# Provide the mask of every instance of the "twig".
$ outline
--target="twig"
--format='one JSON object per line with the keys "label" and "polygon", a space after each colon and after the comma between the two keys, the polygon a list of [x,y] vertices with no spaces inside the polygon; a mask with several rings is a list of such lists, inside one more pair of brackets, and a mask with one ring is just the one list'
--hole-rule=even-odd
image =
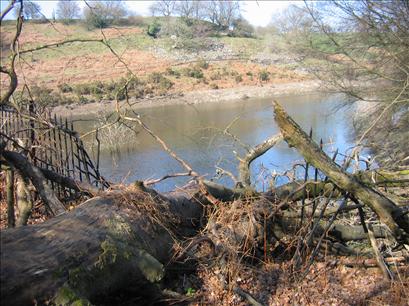
{"label": "twig", "polygon": [[234,292],[247,300],[247,302],[254,306],[263,306],[263,304],[262,304],[253,298],[251,295],[240,288],[238,287],[234,287],[233,290]]}
{"label": "twig", "polygon": [[186,172],[182,173],[178,173],[168,174],[160,178],[156,179],[147,180],[143,181],[143,184],[146,186],[152,185],[160,182],[164,180],[169,178],[182,177],[187,176],[191,176],[191,173],[189,172]]}
{"label": "twig", "polygon": [[186,162],[184,160],[177,156],[175,152],[169,148],[167,144],[148,127],[145,123],[140,120],[140,118],[136,117],[121,116],[122,119],[130,121],[136,122],[149,134],[161,145],[166,152],[182,165],[182,167],[186,169],[190,175],[188,176],[199,177],[199,174],[193,170],[191,166]]}

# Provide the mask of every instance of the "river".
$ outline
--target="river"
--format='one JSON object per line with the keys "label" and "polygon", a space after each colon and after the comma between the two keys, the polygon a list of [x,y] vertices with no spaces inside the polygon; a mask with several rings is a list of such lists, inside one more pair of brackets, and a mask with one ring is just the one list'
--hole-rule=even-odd
{"label": "river", "polygon": [[[221,103],[206,103],[191,105],[168,105],[136,110],[142,120],[182,158],[191,165],[194,170],[207,177],[231,186],[231,180],[225,176],[218,178],[215,165],[236,174],[238,163],[236,157],[245,154],[244,145],[255,146],[279,131],[273,117],[272,99],[263,98]],[[167,174],[185,171],[176,161],[169,156],[153,138],[136,125],[133,130],[124,126],[108,128],[99,132],[99,137],[103,143],[100,158],[100,172],[109,181],[129,183],[136,180],[161,177]],[[313,128],[313,139],[324,141],[324,150],[331,154],[337,147],[341,153],[353,146],[353,111],[351,107],[336,111],[346,98],[342,95],[303,94],[298,96],[285,96],[277,99],[300,126],[307,131]],[[301,156],[284,142],[282,142],[252,163],[252,180],[257,182],[257,188],[261,190],[268,188],[272,172],[278,173],[290,169],[293,164],[302,160]],[[95,128],[95,117],[85,116],[73,118],[76,129],[82,133]],[[154,187],[162,191],[171,189],[184,183],[187,178],[167,179]],[[229,131],[239,139],[238,141],[222,132],[231,124]],[[88,147],[94,152],[95,147],[88,142]],[[277,183],[283,182],[283,177]]]}

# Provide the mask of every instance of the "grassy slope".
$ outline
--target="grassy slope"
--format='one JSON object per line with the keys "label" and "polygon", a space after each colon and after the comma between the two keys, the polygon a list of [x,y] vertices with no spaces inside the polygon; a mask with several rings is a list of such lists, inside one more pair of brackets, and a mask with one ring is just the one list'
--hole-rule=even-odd
{"label": "grassy slope", "polygon": [[[195,64],[181,65],[170,56],[159,56],[151,50],[159,49],[166,54],[174,54],[181,51],[172,49],[173,41],[169,38],[154,39],[146,35],[146,26],[120,27],[104,29],[103,33],[112,49],[119,55],[127,67],[103,44],[95,42],[78,42],[58,47],[25,54],[17,66],[17,71],[20,76],[20,84],[26,83],[31,86],[36,86],[53,89],[58,92],[57,88],[63,84],[75,85],[100,81],[107,83],[119,80],[129,73],[128,68],[137,76],[148,82],[149,75],[155,72],[161,73],[174,84],[167,92],[180,92],[203,89],[229,88],[244,85],[259,85],[263,83],[280,83],[301,80],[305,78],[293,71],[293,67],[282,65],[274,65],[264,66],[251,62],[212,62],[207,69],[200,68],[204,77],[190,77],[186,71],[186,67],[195,68]],[[20,40],[20,49],[25,50],[52,43],[75,39],[100,39],[104,37],[100,30],[89,30],[82,24],[63,25],[59,23],[48,24],[25,23]],[[248,58],[258,53],[270,50],[271,39],[253,38],[213,37],[209,40],[222,44],[234,54],[244,58]],[[1,33],[2,54],[1,58],[2,64],[7,63],[8,52],[7,48],[12,38],[15,26],[9,22],[2,26]],[[166,74],[166,70],[176,64],[176,75]],[[266,72],[269,76],[262,81],[259,76],[260,72]],[[2,74],[1,81],[2,87],[7,84],[7,80]],[[158,94],[154,89],[152,94]],[[163,89],[159,94],[164,94]]]}

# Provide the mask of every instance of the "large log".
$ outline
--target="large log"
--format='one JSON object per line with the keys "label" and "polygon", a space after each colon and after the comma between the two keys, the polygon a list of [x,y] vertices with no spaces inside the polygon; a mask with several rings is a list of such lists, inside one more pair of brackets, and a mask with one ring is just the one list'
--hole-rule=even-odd
{"label": "large log", "polygon": [[1,301],[3,305],[30,305],[34,303],[43,304],[48,301],[60,305],[69,305],[83,301],[97,303],[119,289],[127,289],[139,296],[155,293],[155,287],[151,284],[162,280],[166,267],[173,255],[172,249],[176,235],[189,236],[202,215],[202,205],[197,204],[187,193],[172,194],[166,197],[161,196],[153,200],[152,194],[137,192],[118,192],[89,200],[71,212],[67,212],[39,225],[3,230],[1,236]]}
{"label": "large log", "polygon": [[308,136],[292,118],[287,115],[282,106],[274,101],[275,113],[275,119],[286,142],[292,147],[296,148],[310,164],[319,169],[336,185],[341,189],[352,194],[364,204],[371,208],[379,217],[382,222],[390,229],[397,241],[409,245],[409,218],[402,209],[389,199],[375,190],[367,186],[341,168],[324,153],[317,144],[312,141]]}

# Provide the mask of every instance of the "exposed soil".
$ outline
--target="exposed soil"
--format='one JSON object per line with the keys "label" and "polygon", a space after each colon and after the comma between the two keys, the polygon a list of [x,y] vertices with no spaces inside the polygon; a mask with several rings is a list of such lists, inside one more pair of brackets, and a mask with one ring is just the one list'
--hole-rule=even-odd
{"label": "exposed soil", "polygon": [[[188,77],[183,74],[179,76],[165,74],[170,67],[181,72],[185,67],[193,67],[195,63],[187,62],[167,56],[179,51],[160,49],[166,54],[158,54],[153,48],[141,48],[136,41],[148,39],[148,43],[155,47],[159,42],[146,37],[144,29],[136,27],[104,28],[104,34],[107,39],[123,38],[123,42],[115,48],[116,55],[106,47],[97,43],[76,43],[67,47],[48,49],[37,52],[26,54],[17,61],[16,71],[19,76],[19,90],[25,85],[53,89],[58,92],[58,86],[64,84],[72,85],[97,81],[115,81],[126,76],[131,72],[138,77],[143,78],[154,72],[163,73],[174,85],[166,92],[166,96],[179,96],[182,92],[187,98],[185,103],[199,103],[197,101],[218,99],[225,100],[240,99],[249,88],[257,86],[259,93],[255,93],[255,89],[250,89],[248,96],[257,96],[275,95],[275,90],[265,90],[265,87],[277,88],[288,88],[284,84],[288,83],[291,90],[300,91],[293,83],[298,82],[304,83],[312,78],[288,64],[285,54],[270,54],[274,59],[274,64],[266,64],[264,60],[228,60],[223,50],[223,42],[220,49],[217,53],[217,60],[209,62],[208,67],[201,69],[204,76],[200,78]],[[102,38],[101,32],[97,30],[89,31],[82,26],[76,25],[65,26],[59,23],[49,24],[34,24],[30,23],[25,25],[19,40],[20,50],[74,38]],[[13,36],[14,26],[7,25],[2,28],[2,47],[8,46]],[[174,103],[174,99],[163,97],[156,99],[151,97],[147,105],[165,100],[169,103]],[[0,83],[2,88],[7,88],[9,80],[5,74],[0,74]],[[230,92],[225,93],[218,91],[225,88],[244,92],[233,96]],[[7,52],[3,52],[1,59],[7,65]],[[259,73],[269,74],[266,78],[261,80]],[[100,104],[85,106],[87,110]],[[231,51],[240,58],[240,51]],[[209,89],[219,89],[210,93]]]}
{"label": "exposed soil", "polygon": [[[177,94],[179,93],[172,94],[162,97],[158,97],[139,99],[133,99],[129,101],[133,109],[137,109],[151,107],[155,107],[167,105],[184,104],[191,105],[203,103],[226,103],[255,98],[277,97],[300,94],[300,93],[317,92],[320,88],[320,83],[316,81],[304,81],[302,82],[296,82],[276,84],[267,84],[259,86],[244,86],[236,88],[230,88],[214,90],[200,90]],[[64,116],[74,116],[84,114],[96,114],[102,111],[107,112],[114,111],[116,105],[116,101],[104,101],[78,105],[76,104],[59,106],[54,108],[54,113]],[[120,106],[129,107],[125,102],[120,102]]]}

